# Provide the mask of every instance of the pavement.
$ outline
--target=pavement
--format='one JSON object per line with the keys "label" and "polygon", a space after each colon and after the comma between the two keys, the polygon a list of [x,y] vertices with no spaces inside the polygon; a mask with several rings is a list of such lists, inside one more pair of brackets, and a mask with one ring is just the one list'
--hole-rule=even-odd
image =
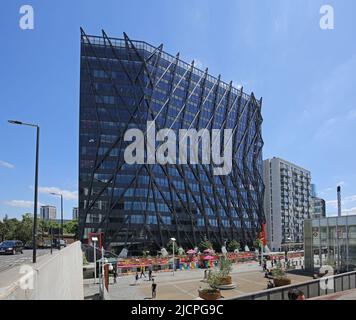
{"label": "pavement", "polygon": [[[198,300],[198,290],[208,287],[207,283],[203,281],[204,275],[204,270],[200,269],[195,270],[177,271],[173,274],[172,272],[153,273],[155,281],[157,285],[157,295],[156,300]],[[231,273],[232,282],[237,285],[235,289],[222,291],[223,298],[233,298],[250,293],[261,291],[266,289],[268,280],[264,276],[261,266],[256,262],[244,263],[234,265]],[[146,278],[142,278],[136,283],[134,274],[129,276],[123,276],[117,279],[116,285],[110,277],[109,293],[112,300],[151,300],[151,282]],[[84,283],[84,288],[85,296],[91,296],[98,292],[99,284],[93,285],[94,279],[86,279]],[[307,276],[295,274],[289,274],[293,284],[301,283],[313,279]]]}

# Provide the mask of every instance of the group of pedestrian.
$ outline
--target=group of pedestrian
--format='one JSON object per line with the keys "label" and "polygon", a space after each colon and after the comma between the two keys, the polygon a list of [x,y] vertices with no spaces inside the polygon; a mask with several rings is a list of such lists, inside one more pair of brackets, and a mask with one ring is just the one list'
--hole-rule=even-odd
{"label": "group of pedestrian", "polygon": [[[156,298],[157,290],[157,284],[156,284],[152,273],[152,269],[150,268],[149,267],[148,274],[148,281],[152,281],[151,289],[152,299],[154,299]],[[138,272],[136,272],[135,277],[135,284],[136,286],[139,279],[142,279],[142,277],[146,278],[145,267],[142,267],[140,271],[140,276]]]}

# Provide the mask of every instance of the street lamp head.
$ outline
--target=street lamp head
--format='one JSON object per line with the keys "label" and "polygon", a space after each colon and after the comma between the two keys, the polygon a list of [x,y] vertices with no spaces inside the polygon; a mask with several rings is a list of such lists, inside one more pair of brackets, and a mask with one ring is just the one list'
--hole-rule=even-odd
{"label": "street lamp head", "polygon": [[171,241],[176,241],[176,239],[174,238],[170,238]]}
{"label": "street lamp head", "polygon": [[93,237],[91,239],[93,242],[97,242],[98,241],[98,237]]}
{"label": "street lamp head", "polygon": [[12,120],[8,120],[9,123],[11,124],[22,125],[23,123],[19,121]]}

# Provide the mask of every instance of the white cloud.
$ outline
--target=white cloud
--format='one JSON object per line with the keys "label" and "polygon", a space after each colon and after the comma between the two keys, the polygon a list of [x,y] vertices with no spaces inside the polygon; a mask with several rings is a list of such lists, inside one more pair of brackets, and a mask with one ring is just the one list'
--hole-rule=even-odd
{"label": "white cloud", "polygon": [[240,83],[235,81],[232,82],[233,87],[237,88],[239,90],[244,86]]}
{"label": "white cloud", "polygon": [[[356,214],[356,207],[353,206],[356,204],[356,195],[352,195],[350,196],[344,197],[342,200],[342,213],[346,215],[349,215]],[[328,208],[328,212],[330,212],[329,216],[333,216],[337,215],[336,211],[338,204],[337,205],[337,200],[330,200],[325,202]]]}
{"label": "white cloud", "polygon": [[43,194],[49,194],[53,193],[62,194],[64,200],[77,200],[78,198],[78,193],[77,191],[73,191],[65,190],[55,187],[39,187],[39,192]]}
{"label": "white cloud", "polygon": [[333,209],[337,208],[337,204],[338,206],[337,201],[338,200],[328,200],[330,201],[326,201],[326,205],[335,208]]}
{"label": "white cloud", "polygon": [[349,209],[343,210],[342,209],[342,213],[345,215],[356,215],[356,207],[354,207]]}
{"label": "white cloud", "polygon": [[2,167],[10,169],[14,169],[15,167],[13,164],[0,160],[0,167]]}
{"label": "white cloud", "polygon": [[[12,200],[4,202],[4,204],[12,207],[21,208],[33,208],[34,203],[33,201],[19,200]],[[38,203],[38,206],[42,206],[43,205],[42,203]]]}
{"label": "white cloud", "polygon": [[351,195],[353,196],[349,196],[344,198],[344,202],[348,203],[352,202],[356,202],[356,195]]}

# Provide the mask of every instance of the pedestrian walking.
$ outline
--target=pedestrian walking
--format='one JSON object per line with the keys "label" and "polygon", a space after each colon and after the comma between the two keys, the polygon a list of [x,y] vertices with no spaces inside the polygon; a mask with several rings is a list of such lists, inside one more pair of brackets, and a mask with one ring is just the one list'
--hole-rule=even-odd
{"label": "pedestrian walking", "polygon": [[154,280],[153,278],[151,287],[152,293],[152,299],[155,299],[156,297],[157,289],[157,285],[154,281]]}
{"label": "pedestrian walking", "polygon": [[204,272],[204,280],[207,280],[208,276],[208,272],[206,269]]}
{"label": "pedestrian walking", "polygon": [[114,284],[118,283],[117,282],[117,266],[115,265],[113,269],[113,272]]}
{"label": "pedestrian walking", "polygon": [[149,281],[153,280],[152,279],[152,271],[153,270],[149,269]]}
{"label": "pedestrian walking", "polygon": [[263,263],[263,271],[266,271],[267,269],[267,263],[265,260]]}
{"label": "pedestrian walking", "polygon": [[139,280],[139,276],[137,271],[136,273],[135,278],[135,285],[137,285],[137,281]]}
{"label": "pedestrian walking", "polygon": [[145,267],[143,265],[141,268],[141,273],[140,277],[141,279],[143,275],[146,279],[145,271]]}

